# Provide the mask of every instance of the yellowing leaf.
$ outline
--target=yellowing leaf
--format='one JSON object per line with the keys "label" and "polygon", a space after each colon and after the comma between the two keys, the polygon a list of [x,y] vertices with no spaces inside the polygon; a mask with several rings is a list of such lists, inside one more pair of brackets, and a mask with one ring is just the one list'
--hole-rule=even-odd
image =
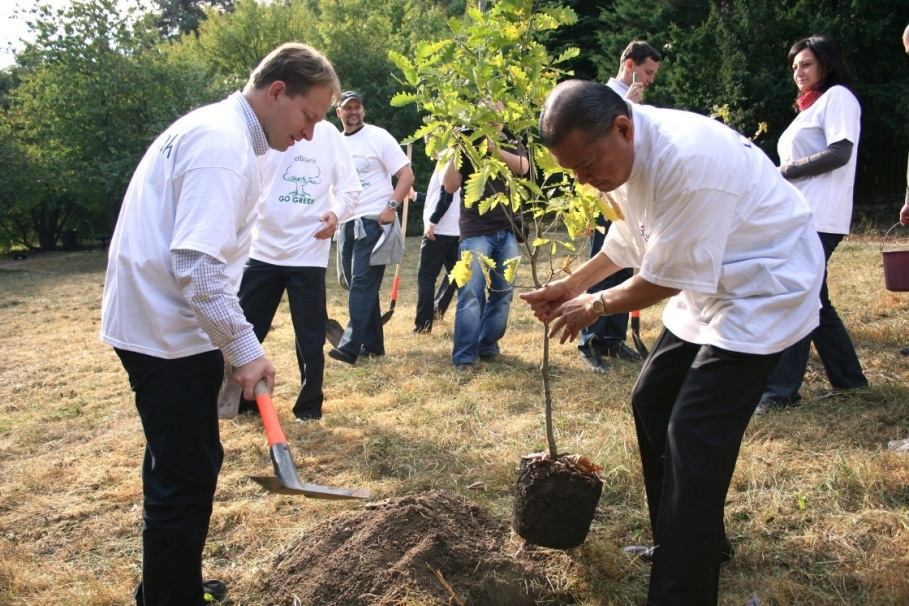
{"label": "yellowing leaf", "polygon": [[464,287],[470,280],[472,276],[472,272],[471,268],[472,262],[472,255],[471,251],[463,251],[461,257],[449,273],[449,280],[455,282],[459,288]]}
{"label": "yellowing leaf", "polygon": [[505,261],[504,276],[505,280],[510,283],[514,282],[516,275],[517,268],[519,264],[521,257],[517,257],[511,258]]}

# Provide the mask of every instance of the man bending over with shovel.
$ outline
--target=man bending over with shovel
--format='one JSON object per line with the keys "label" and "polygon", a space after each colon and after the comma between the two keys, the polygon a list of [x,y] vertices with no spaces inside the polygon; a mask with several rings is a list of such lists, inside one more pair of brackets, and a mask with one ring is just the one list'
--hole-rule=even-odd
{"label": "man bending over with shovel", "polygon": [[225,362],[234,366],[233,376],[250,400],[256,383],[264,379],[271,391],[275,372],[238,303],[237,288],[248,251],[260,185],[257,158],[270,148],[283,151],[301,139],[308,139],[341,89],[333,67],[324,56],[304,44],[289,43],[275,49],[259,64],[243,90],[222,101],[197,109],[177,121],[155,140],[136,169],[124,199],[111,243],[102,304],[102,340],[113,346],[129,376],[147,442],[143,467],[143,550],[142,579],[135,593],[138,606],[191,606],[204,603],[201,564],[216,483],[223,457],[218,428],[217,400]]}
{"label": "man bending over with shovel", "polygon": [[[571,341],[599,316],[639,309],[668,298],[663,316],[664,329],[643,367],[631,397],[655,547],[636,546],[628,552],[652,563],[647,605],[704,606],[718,603],[719,563],[731,555],[723,520],[724,503],[744,431],[782,350],[810,332],[818,323],[817,304],[825,260],[806,199],[785,181],[765,154],[748,140],[716,121],[695,114],[628,103],[605,85],[571,79],[558,85],[547,98],[540,120],[540,138],[561,166],[575,171],[578,181],[612,193],[626,219],[613,223],[601,252],[569,276],[523,296],[540,320],[552,323],[549,333]],[[639,273],[616,287],[589,294],[584,290],[623,267],[639,267]]]}

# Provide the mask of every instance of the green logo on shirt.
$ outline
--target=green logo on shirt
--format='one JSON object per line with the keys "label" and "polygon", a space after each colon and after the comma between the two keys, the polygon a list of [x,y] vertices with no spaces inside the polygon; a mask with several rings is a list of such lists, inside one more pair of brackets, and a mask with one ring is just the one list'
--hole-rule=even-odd
{"label": "green logo on shirt", "polygon": [[295,189],[287,194],[278,196],[278,202],[288,202],[296,204],[312,204],[315,200],[310,194],[305,191],[304,187],[309,184],[318,184],[321,182],[320,175],[320,170],[316,160],[302,156],[296,156],[292,164],[288,167],[283,176],[283,180],[294,183]]}

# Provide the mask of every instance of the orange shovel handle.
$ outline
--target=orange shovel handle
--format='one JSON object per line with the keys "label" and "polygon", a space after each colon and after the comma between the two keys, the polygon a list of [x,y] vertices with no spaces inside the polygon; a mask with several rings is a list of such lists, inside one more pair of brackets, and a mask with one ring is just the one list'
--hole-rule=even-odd
{"label": "orange shovel handle", "polygon": [[255,387],[256,401],[270,448],[276,444],[286,444],[287,440],[280,425],[267,385],[264,380],[260,380]]}
{"label": "orange shovel handle", "polygon": [[400,282],[400,278],[398,268],[396,268],[393,284],[390,297],[391,301],[396,301],[398,297],[399,286]]}

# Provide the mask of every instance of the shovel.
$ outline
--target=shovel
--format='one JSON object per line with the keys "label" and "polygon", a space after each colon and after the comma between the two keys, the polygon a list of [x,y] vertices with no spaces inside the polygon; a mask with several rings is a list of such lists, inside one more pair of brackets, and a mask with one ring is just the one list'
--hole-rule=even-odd
{"label": "shovel", "polygon": [[333,347],[337,347],[343,335],[344,329],[338,321],[332,318],[328,318],[326,326],[326,337],[327,339]]}
{"label": "shovel", "polygon": [[644,357],[648,356],[649,352],[640,335],[640,310],[634,310],[630,312],[630,318],[633,342],[636,350]]}
{"label": "shovel", "polygon": [[269,444],[271,457],[275,472],[275,476],[251,476],[249,477],[271,493],[291,495],[302,495],[313,498],[332,499],[362,499],[371,497],[371,491],[363,489],[334,488],[311,483],[301,483],[289,449],[285,435],[282,430],[265,381],[259,381],[255,387],[256,400]]}
{"label": "shovel", "polygon": [[[381,321],[384,326],[391,318],[394,312],[399,290],[400,278],[400,271],[401,263],[396,264],[391,294],[389,310],[382,314]],[[408,203],[409,197],[405,195],[403,203],[402,224],[403,235],[406,240],[406,235],[408,215]],[[407,144],[407,157],[409,161],[412,159],[412,144]]]}

